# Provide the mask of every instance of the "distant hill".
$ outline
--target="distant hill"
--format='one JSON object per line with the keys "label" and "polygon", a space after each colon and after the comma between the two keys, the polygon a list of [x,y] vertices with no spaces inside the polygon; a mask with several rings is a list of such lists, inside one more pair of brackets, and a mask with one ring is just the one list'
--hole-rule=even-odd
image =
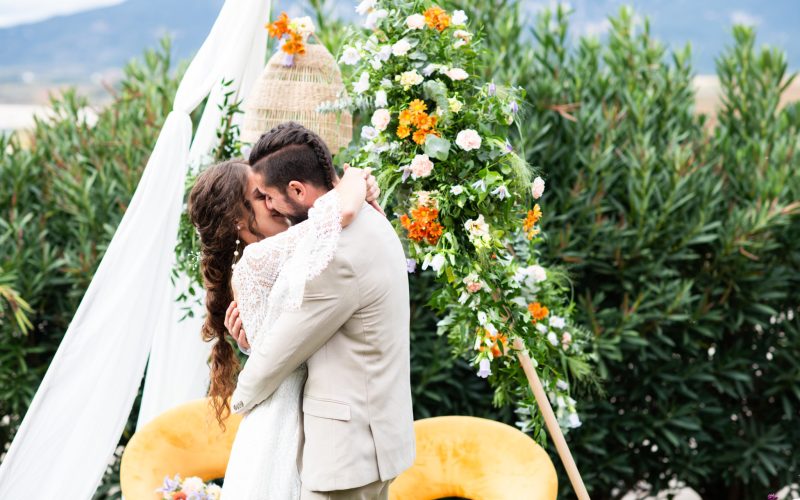
{"label": "distant hill", "polygon": [[141,54],[144,47],[154,47],[164,34],[169,33],[173,40],[173,52],[177,58],[187,58],[199,48],[209,31],[222,5],[224,0],[129,0],[121,4],[49,19],[41,22],[0,29],[0,82],[20,81],[24,72],[27,80],[58,82],[75,82],[86,81],[94,74],[120,68],[130,59]]}

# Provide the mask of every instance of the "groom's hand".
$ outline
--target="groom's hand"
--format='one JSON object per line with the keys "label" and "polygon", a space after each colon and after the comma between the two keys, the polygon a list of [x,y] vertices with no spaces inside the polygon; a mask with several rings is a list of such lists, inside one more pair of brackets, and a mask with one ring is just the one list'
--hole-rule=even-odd
{"label": "groom's hand", "polygon": [[243,350],[249,350],[250,346],[247,340],[245,331],[242,326],[242,322],[239,313],[238,307],[236,301],[232,301],[226,312],[224,324],[229,333]]}

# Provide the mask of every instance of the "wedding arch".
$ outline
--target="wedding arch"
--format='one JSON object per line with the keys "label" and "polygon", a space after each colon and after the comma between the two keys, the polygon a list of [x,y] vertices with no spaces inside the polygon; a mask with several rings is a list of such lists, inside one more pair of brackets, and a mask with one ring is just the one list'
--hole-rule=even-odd
{"label": "wedding arch", "polygon": [[[270,0],[226,0],[209,34],[186,71],[154,149],[129,206],[7,452],[0,469],[0,498],[55,498],[90,499],[100,483],[124,429],[147,367],[137,429],[172,406],[207,395],[209,346],[199,337],[201,314],[180,322],[184,306],[176,302],[182,283],[171,283],[170,274],[175,258],[174,249],[184,193],[184,184],[189,166],[205,161],[215,144],[224,92],[232,90],[246,96],[264,65],[267,35],[263,28],[270,11]],[[207,98],[207,103],[195,134],[189,114]],[[233,83],[223,89],[223,79]]]}

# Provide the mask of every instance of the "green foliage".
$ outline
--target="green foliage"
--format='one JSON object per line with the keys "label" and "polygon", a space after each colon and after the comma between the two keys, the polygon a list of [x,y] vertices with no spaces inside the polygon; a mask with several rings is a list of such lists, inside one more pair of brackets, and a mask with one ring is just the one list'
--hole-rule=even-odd
{"label": "green foliage", "polygon": [[[631,11],[624,9],[612,20],[607,40],[569,37],[567,14],[562,8],[542,15],[529,34],[523,30],[518,3],[488,0],[470,3],[471,14],[495,20],[486,35],[492,56],[485,61],[490,74],[525,86],[531,107],[521,128],[528,162],[541,168],[550,186],[542,200],[551,209],[543,227],[549,236],[547,258],[560,260],[568,269],[578,298],[578,317],[592,329],[606,392],[601,398],[587,393],[580,413],[585,425],[570,435],[570,443],[593,498],[618,497],[645,480],[658,492],[673,477],[685,482],[706,498],[758,498],[796,480],[799,437],[796,422],[800,408],[799,245],[798,106],[778,110],[779,95],[791,79],[782,52],[755,48],[753,31],[736,27],[733,45],[717,59],[724,100],[717,127],[709,133],[705,118],[695,116],[689,48],[670,52],[650,36],[648,21],[638,26]],[[566,477],[561,479],[565,494],[569,489]]]}

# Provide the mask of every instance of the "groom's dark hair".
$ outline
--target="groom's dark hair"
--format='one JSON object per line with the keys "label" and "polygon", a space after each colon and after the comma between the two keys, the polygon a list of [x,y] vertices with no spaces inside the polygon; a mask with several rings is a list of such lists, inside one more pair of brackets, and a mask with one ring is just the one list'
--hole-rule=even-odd
{"label": "groom's dark hair", "polygon": [[265,182],[268,186],[273,186],[285,193],[289,183],[293,180],[314,185],[321,188],[333,189],[333,180],[336,176],[330,151],[319,135],[295,122],[286,122],[275,127],[260,137],[251,150],[249,157],[249,163],[254,171],[264,176]]}

